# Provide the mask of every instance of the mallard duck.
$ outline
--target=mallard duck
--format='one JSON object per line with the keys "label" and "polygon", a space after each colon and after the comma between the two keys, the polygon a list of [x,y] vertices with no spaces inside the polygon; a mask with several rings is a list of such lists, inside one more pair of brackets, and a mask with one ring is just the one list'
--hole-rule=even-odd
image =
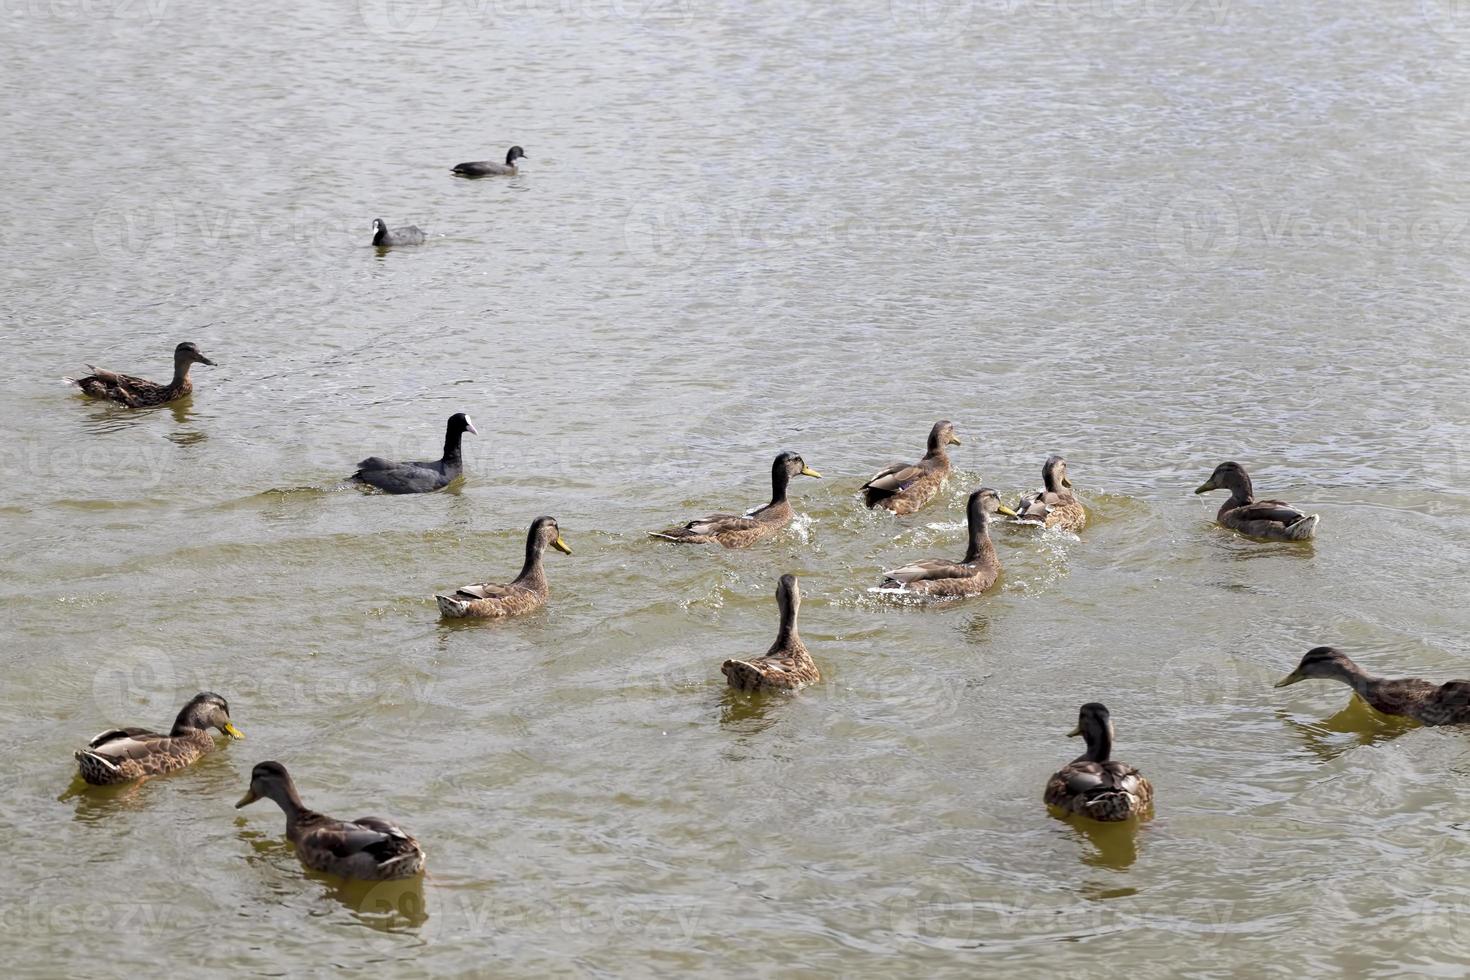
{"label": "mallard duck", "polygon": [[469,417],[461,412],[448,418],[442,458],[436,461],[400,462],[377,457],[370,457],[361,461],[351,480],[366,484],[391,494],[423,493],[442,489],[462,474],[461,442],[463,433],[478,434]]}
{"label": "mallard duck", "polygon": [[965,557],[958,561],[943,559],[923,559],[885,572],[880,588],[895,588],[935,596],[962,596],[980,594],[993,586],[1002,568],[988,532],[989,514],[997,512],[1014,517],[1014,511],[1000,503],[999,496],[994,489],[982,487],[971,494],[967,503],[968,545]]}
{"label": "mallard duck", "polygon": [[426,239],[425,233],[415,225],[402,226],[395,230],[390,230],[381,218],[374,218],[372,224],[374,233],[372,245],[379,247],[414,245],[422,244]]}
{"label": "mallard duck", "polygon": [[776,594],[780,616],[780,624],[777,639],[763,656],[749,660],[726,660],[721,667],[730,687],[745,691],[794,691],[820,681],[820,672],[798,635],[797,624],[800,596],[796,575],[786,574],[779,579]]}
{"label": "mallard duck", "polygon": [[1087,751],[1053,775],[1045,787],[1044,802],[1069,813],[1086,816],[1099,821],[1120,821],[1142,813],[1150,806],[1153,796],[1152,785],[1134,767],[1109,759],[1115,734],[1108,710],[1103,704],[1093,702],[1081,706],[1078,725],[1068,737],[1084,736]]}
{"label": "mallard duck", "polygon": [[693,544],[717,543],[727,548],[744,548],[775,533],[791,521],[794,513],[787,499],[787,488],[791,477],[797,475],[821,479],[821,474],[809,468],[799,454],[783,451],[775,458],[772,468],[772,498],[769,503],[742,516],[723,514],[714,514],[657,532],[649,532],[651,536],[680,543]]}
{"label": "mallard duck", "polygon": [[513,176],[519,173],[515,161],[528,156],[520,145],[515,145],[508,150],[503,164],[495,161],[476,161],[460,163],[453,168],[452,173],[463,176],[480,177],[494,175]]}
{"label": "mallard duck", "polygon": [[1307,652],[1293,671],[1273,686],[1280,688],[1310,679],[1337,680],[1351,687],[1361,699],[1383,714],[1407,717],[1431,726],[1458,724],[1470,724],[1470,681],[1456,680],[1440,685],[1417,678],[1390,679],[1372,676],[1335,648],[1321,645]]}
{"label": "mallard duck", "polygon": [[1067,462],[1063,457],[1054,454],[1048,457],[1043,467],[1044,488],[1039,492],[1022,497],[1015,508],[1018,518],[1029,521],[1039,521],[1047,527],[1057,527],[1073,532],[1080,531],[1086,525],[1087,515],[1085,509],[1072,492],[1072,485],[1067,474]]}
{"label": "mallard duck", "polygon": [[231,723],[228,704],[219,694],[202,691],[189,701],[178,714],[171,730],[167,735],[140,728],[114,729],[102,732],[92,739],[85,748],[74,752],[82,778],[88,783],[96,785],[118,784],[185,768],[215,749],[215,741],[208,729],[215,728],[232,739],[244,739],[243,733]]}
{"label": "mallard duck", "polygon": [[378,817],[363,817],[350,822],[333,819],[305,807],[287,770],[278,761],[264,761],[253,767],[249,789],[235,805],[237,810],[265,797],[276,802],[286,815],[286,833],[302,863],[312,870],[362,880],[385,880],[411,877],[423,871],[425,855],[417,841],[392,822]]}
{"label": "mallard duck", "polygon": [[961,445],[960,439],[955,435],[953,423],[945,419],[936,423],[929,434],[926,455],[915,464],[896,463],[881,471],[861,487],[866,507],[880,506],[898,515],[912,514],[930,501],[938,493],[950,471],[950,461],[945,448],[949,445]]}
{"label": "mallard duck", "polygon": [[1279,540],[1302,541],[1312,539],[1319,520],[1319,514],[1308,515],[1283,501],[1254,499],[1252,481],[1242,466],[1235,462],[1224,462],[1217,466],[1209,479],[1193,492],[1198,495],[1219,489],[1229,489],[1232,496],[1220,507],[1216,519],[1220,525],[1254,537]]}
{"label": "mallard duck", "polygon": [[191,365],[197,363],[214,366],[215,362],[203,355],[193,342],[186,342],[178,344],[174,353],[174,373],[171,381],[165,385],[128,375],[102,370],[88,363],[87,367],[92,374],[79,378],[64,378],[63,380],[78,387],[87,395],[117,402],[132,407],[149,407],[163,404],[188,396],[194,389],[188,375]]}
{"label": "mallard duck", "polygon": [[571,549],[560,536],[558,524],[554,518],[543,515],[531,524],[527,540],[525,560],[519,576],[509,584],[483,584],[464,586],[452,594],[437,594],[435,597],[443,617],[456,618],[497,618],[530,612],[543,606],[549,597],[549,585],[543,569],[544,550],[549,546],[567,555],[571,555]]}

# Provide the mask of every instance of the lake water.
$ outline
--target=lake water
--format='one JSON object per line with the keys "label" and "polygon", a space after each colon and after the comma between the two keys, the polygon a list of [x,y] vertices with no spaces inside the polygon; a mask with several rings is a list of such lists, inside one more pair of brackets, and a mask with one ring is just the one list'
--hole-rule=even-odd
{"label": "lake water", "polygon": [[[20,0],[5,6],[0,303],[11,370],[0,400],[4,456],[0,821],[7,834],[3,927],[12,975],[287,974],[750,975],[1056,973],[1462,975],[1470,961],[1470,744],[1462,732],[1390,725],[1326,682],[1271,689],[1309,646],[1331,642],[1380,674],[1464,677],[1470,460],[1467,358],[1470,10],[1449,0],[1354,5],[1165,0],[717,4],[703,0],[377,0],[196,9],[167,0]],[[866,591],[902,559],[961,554],[964,496],[982,482],[1012,497],[1037,485],[1048,453],[1062,452],[1093,520],[1080,536],[997,528],[1004,575],[994,595],[936,610],[898,606]],[[337,816],[393,816],[424,842],[430,872],[420,885],[349,886],[302,872],[270,804],[232,810],[256,760],[286,762],[310,805]],[[223,693],[246,735],[185,773],[123,790],[83,790],[70,753],[106,726],[163,726],[198,689]],[[1089,699],[1111,707],[1122,757],[1154,780],[1157,817],[1139,828],[1086,829],[1050,816],[1039,800],[1047,776],[1081,747],[1064,736]],[[826,479],[794,482],[795,525],[749,552],[678,549],[643,534],[681,519],[765,502],[772,456],[798,450]],[[576,554],[547,556],[551,605],[510,623],[441,623],[434,591],[515,574],[527,524],[552,513]],[[801,576],[803,633],[825,681],[796,697],[754,700],[725,691],[720,661],[763,652],[776,632],[775,581]],[[1323,515],[1315,545],[1250,543],[1210,525],[1221,497],[1190,494],[1224,458],[1245,462],[1261,490]],[[917,455],[934,420],[952,418],[964,443],[942,498],[911,519],[864,512],[856,488],[884,463]],[[400,499],[335,489],[362,456],[433,457],[453,411],[475,419],[459,489]],[[157,378],[185,339],[219,362],[196,370],[192,401],[146,412],[87,402],[57,380],[89,363]],[[519,177],[468,182],[448,174],[457,161],[501,157],[512,142],[528,151]],[[380,255],[369,246],[371,218],[423,226],[429,244]]]}

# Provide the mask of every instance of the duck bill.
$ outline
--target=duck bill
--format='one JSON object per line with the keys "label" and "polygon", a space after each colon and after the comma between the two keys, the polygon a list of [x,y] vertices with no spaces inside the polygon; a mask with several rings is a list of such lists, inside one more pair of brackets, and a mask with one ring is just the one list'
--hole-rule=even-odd
{"label": "duck bill", "polygon": [[1019,516],[1016,511],[1002,504],[997,507],[997,512],[1003,515],[1014,518]]}
{"label": "duck bill", "polygon": [[1077,737],[1082,735],[1082,731],[1079,723],[1079,725],[1075,727],[1069,732],[1067,737]]}
{"label": "duck bill", "polygon": [[245,793],[235,805],[236,809],[242,808],[256,801],[260,798],[258,794],[252,788]]}
{"label": "duck bill", "polygon": [[820,473],[804,465],[799,475],[815,478],[822,478]]}
{"label": "duck bill", "polygon": [[1198,495],[1206,493],[1216,489],[1216,488],[1212,480],[1201,485],[1201,486],[1194,490],[1194,494]]}
{"label": "duck bill", "polygon": [[470,420],[466,418],[466,431],[472,434],[478,435],[478,431]]}
{"label": "duck bill", "polygon": [[230,722],[226,722],[222,729],[227,736],[234,740],[244,740],[245,736],[239,729]]}
{"label": "duck bill", "polygon": [[1073,485],[1069,478],[1063,477],[1061,481],[1062,486],[1069,489],[1073,487]]}
{"label": "duck bill", "polygon": [[949,442],[950,445],[963,445],[962,441],[956,436],[951,435]]}
{"label": "duck bill", "polygon": [[1292,685],[1298,682],[1306,679],[1298,670],[1293,672],[1272,685],[1276,688],[1280,688]]}
{"label": "duck bill", "polygon": [[198,359],[200,363],[209,366],[217,366],[216,362],[209,358],[202,355],[200,355]]}
{"label": "duck bill", "polygon": [[568,555],[572,555],[572,550],[560,535],[552,542],[552,547],[561,552]]}

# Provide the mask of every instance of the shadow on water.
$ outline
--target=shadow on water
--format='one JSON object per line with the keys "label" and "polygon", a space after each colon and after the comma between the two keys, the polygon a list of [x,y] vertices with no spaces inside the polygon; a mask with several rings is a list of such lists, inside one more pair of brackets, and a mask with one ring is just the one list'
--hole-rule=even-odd
{"label": "shadow on water", "polygon": [[[1138,859],[1137,838],[1145,819],[1136,818],[1118,822],[1099,822],[1048,807],[1048,812],[1052,819],[1067,826],[1071,832],[1066,835],[1082,847],[1080,858],[1087,866],[1126,872]],[[1111,894],[1100,897],[1115,897]]]}
{"label": "shadow on water", "polygon": [[[1283,724],[1300,738],[1309,750],[1323,762],[1331,761],[1355,746],[1366,746],[1388,741],[1421,726],[1413,719],[1382,714],[1353,693],[1344,707],[1334,714],[1318,722],[1302,723],[1295,720],[1285,711],[1279,709],[1276,714]],[[1350,740],[1331,738],[1335,735],[1352,735]]]}
{"label": "shadow on water", "polygon": [[74,819],[82,823],[91,823],[104,821],[121,813],[140,810],[147,805],[148,795],[142,791],[149,780],[142,780],[107,786],[95,786],[87,783],[78,775],[73,775],[67,789],[57,798],[57,802],[72,802],[75,808]]}
{"label": "shadow on water", "polygon": [[747,735],[757,734],[771,728],[780,718],[773,713],[794,695],[780,692],[743,692],[727,687],[722,691],[719,701],[720,716],[719,721],[720,726],[738,734]]}

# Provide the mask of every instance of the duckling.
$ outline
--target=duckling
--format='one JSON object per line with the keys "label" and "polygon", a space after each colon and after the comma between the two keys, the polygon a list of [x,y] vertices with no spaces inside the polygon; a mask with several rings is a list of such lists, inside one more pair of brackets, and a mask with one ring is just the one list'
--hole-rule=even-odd
{"label": "duckling", "polygon": [[381,218],[374,218],[372,224],[374,233],[372,245],[379,247],[420,245],[426,240],[425,233],[415,225],[402,226],[396,230],[390,230]]}
{"label": "duckling", "polygon": [[721,667],[730,687],[744,691],[794,691],[820,681],[820,672],[798,635],[797,623],[800,595],[796,575],[786,574],[779,579],[776,595],[780,614],[780,625],[777,639],[763,656],[750,660],[726,660]]}
{"label": "duckling", "polygon": [[1108,710],[1101,702],[1081,705],[1078,724],[1068,737],[1084,736],[1087,748],[1083,754],[1054,774],[1047,783],[1043,802],[1067,812],[1102,821],[1121,821],[1146,812],[1153,799],[1152,785],[1135,767],[1109,759],[1115,734]]}
{"label": "duckling", "polygon": [[912,514],[932,500],[939,491],[950,471],[950,461],[945,448],[949,445],[962,445],[960,439],[956,436],[953,423],[943,419],[934,425],[929,435],[926,454],[920,461],[914,464],[896,463],[881,471],[862,486],[866,507],[880,506],[898,515]]}
{"label": "duckling", "polygon": [[370,457],[358,463],[358,468],[349,480],[369,485],[391,494],[423,493],[442,489],[462,474],[461,442],[463,433],[479,434],[467,415],[458,413],[448,418],[442,458],[436,461],[400,462],[377,457]]}
{"label": "duckling", "polygon": [[484,584],[464,586],[452,594],[435,595],[442,616],[450,618],[498,618],[530,612],[543,606],[549,597],[549,585],[543,569],[543,554],[548,545],[567,555],[573,552],[561,537],[556,519],[543,515],[532,522],[527,539],[525,560],[519,576],[509,584]]}
{"label": "duckling", "polygon": [[1016,512],[1000,503],[998,492],[991,488],[983,487],[971,493],[967,506],[969,543],[965,557],[958,561],[943,559],[923,559],[886,572],[879,588],[893,588],[935,596],[963,596],[980,594],[993,586],[1002,568],[988,532],[989,514],[997,512],[1014,517]]}
{"label": "duckling", "polygon": [[520,145],[515,145],[508,150],[503,164],[493,161],[476,161],[460,163],[453,168],[452,173],[469,177],[481,177],[493,175],[513,176],[519,173],[515,161],[528,156]]}
{"label": "duckling", "polygon": [[91,364],[85,365],[92,374],[79,378],[62,378],[68,383],[76,386],[89,396],[110,400],[132,407],[150,407],[164,404],[188,396],[194,390],[188,375],[191,365],[197,363],[213,366],[217,363],[203,355],[193,342],[186,342],[178,344],[174,353],[174,373],[171,381],[165,385],[132,376],[99,369]]}
{"label": "duckling", "polygon": [[425,856],[418,842],[394,823],[378,817],[363,817],[351,822],[337,820],[308,809],[303,803],[287,770],[277,761],[264,761],[253,768],[249,790],[234,806],[237,810],[265,797],[276,802],[286,815],[286,833],[302,863],[311,870],[362,880],[386,880],[412,877],[423,871]]}
{"label": "duckling", "polygon": [[1309,679],[1331,679],[1347,684],[1367,703],[1384,714],[1407,717],[1430,726],[1470,724],[1470,681],[1456,680],[1440,685],[1417,678],[1389,679],[1371,676],[1340,651],[1330,646],[1319,646],[1308,651],[1293,671],[1273,686],[1280,688]]}
{"label": "duckling", "polygon": [[1072,485],[1067,474],[1067,462],[1061,455],[1052,454],[1045,462],[1043,468],[1044,490],[1025,496],[1020,500],[1015,509],[1019,517],[1023,520],[1042,522],[1045,527],[1057,527],[1074,532],[1080,531],[1086,524],[1087,516],[1085,509],[1072,493]]}
{"label": "duckling", "polygon": [[742,516],[723,514],[714,514],[657,532],[648,532],[652,537],[688,544],[717,543],[727,548],[744,548],[776,533],[793,519],[794,513],[787,499],[787,488],[791,477],[797,475],[821,479],[821,474],[809,468],[799,454],[783,451],[775,458],[772,468],[772,498],[769,503]]}
{"label": "duckling", "polygon": [[98,785],[118,784],[185,768],[216,748],[214,740],[208,729],[215,728],[232,739],[243,739],[244,735],[231,723],[228,704],[220,695],[210,692],[200,692],[181,709],[168,735],[141,728],[114,729],[102,732],[92,739],[85,748],[74,752],[82,778],[89,784]]}
{"label": "duckling", "polygon": [[1217,466],[1209,479],[1194,491],[1196,495],[1219,489],[1229,489],[1232,496],[1220,507],[1216,519],[1220,525],[1254,537],[1277,540],[1304,541],[1313,538],[1319,519],[1317,514],[1308,515],[1283,501],[1254,499],[1252,481],[1242,466],[1235,462],[1224,462]]}

